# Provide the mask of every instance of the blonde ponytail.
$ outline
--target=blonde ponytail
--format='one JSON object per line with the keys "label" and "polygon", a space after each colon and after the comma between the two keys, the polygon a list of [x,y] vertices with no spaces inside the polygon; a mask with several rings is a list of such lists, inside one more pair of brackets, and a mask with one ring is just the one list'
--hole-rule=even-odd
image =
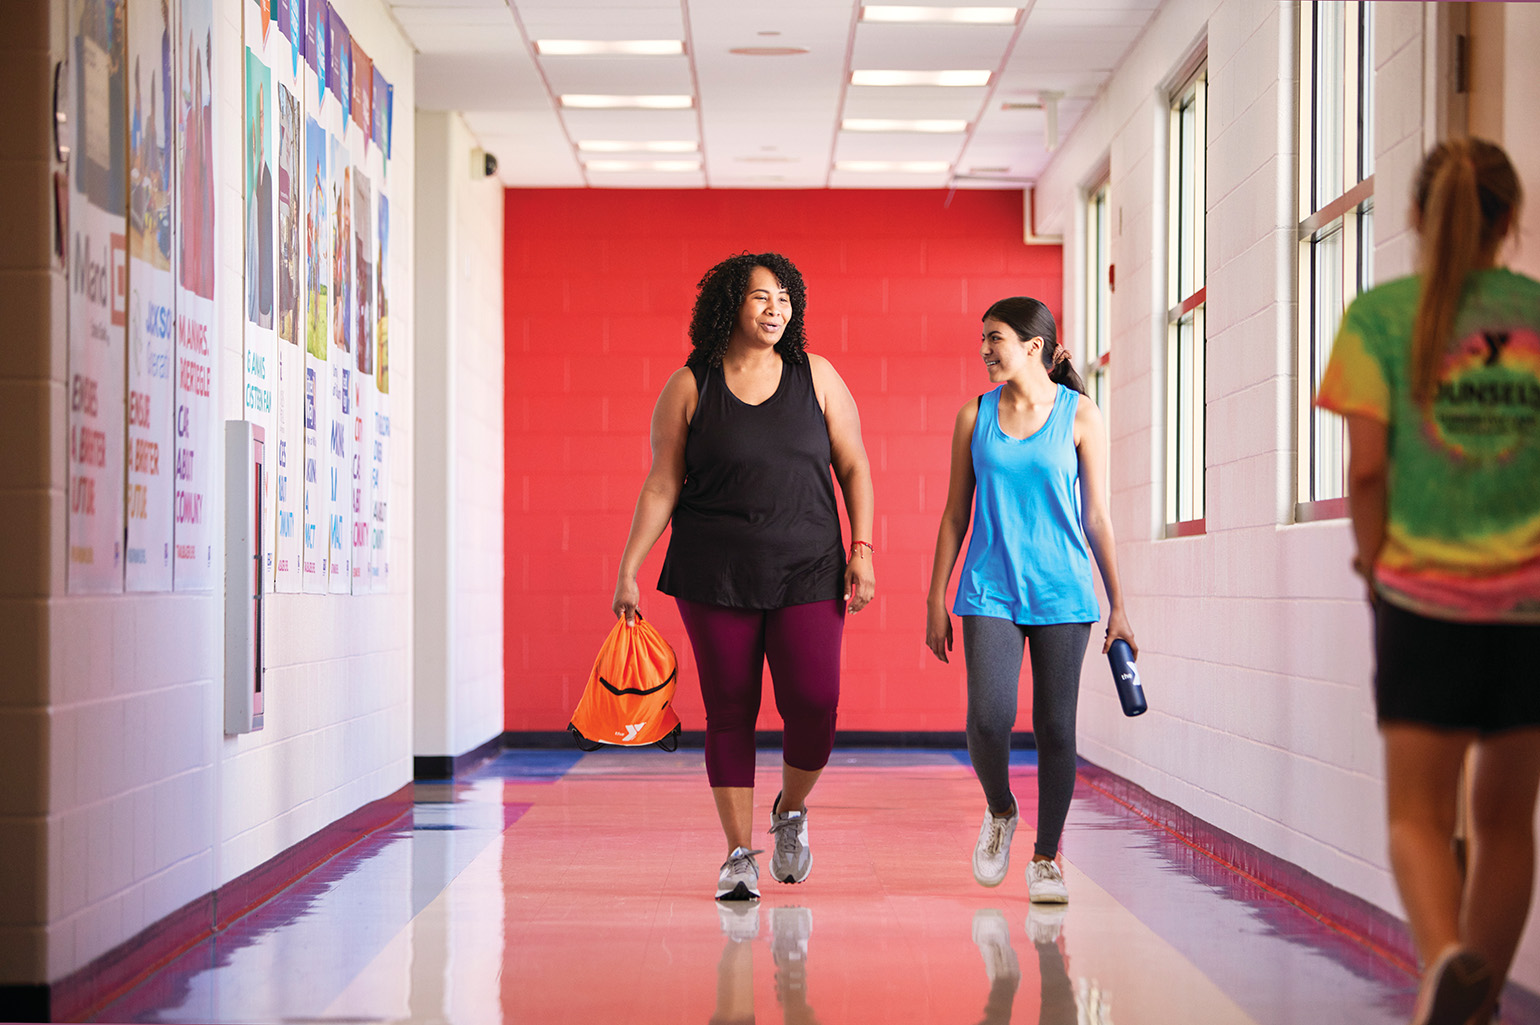
{"label": "blonde ponytail", "polygon": [[1453,334],[1455,321],[1469,274],[1490,260],[1513,221],[1520,197],[1518,179],[1505,153],[1494,144],[1477,139],[1462,139],[1438,145],[1425,159],[1416,182],[1416,206],[1420,216],[1421,292],[1414,322],[1411,361],[1413,395],[1420,405],[1430,405],[1436,393],[1441,360]]}

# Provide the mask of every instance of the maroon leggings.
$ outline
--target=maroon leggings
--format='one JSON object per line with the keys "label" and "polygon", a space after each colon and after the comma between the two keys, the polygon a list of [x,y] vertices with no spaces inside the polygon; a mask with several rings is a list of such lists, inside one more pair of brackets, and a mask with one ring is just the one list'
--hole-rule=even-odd
{"label": "maroon leggings", "polygon": [[714,787],[753,787],[755,764],[755,727],[761,703],[764,664],[768,660],[777,708],[784,722],[783,758],[791,767],[813,772],[825,767],[833,747],[839,687],[841,644],[846,605],[837,599],[766,610],[728,608],[676,599],[697,663],[706,714],[705,757],[709,783]]}

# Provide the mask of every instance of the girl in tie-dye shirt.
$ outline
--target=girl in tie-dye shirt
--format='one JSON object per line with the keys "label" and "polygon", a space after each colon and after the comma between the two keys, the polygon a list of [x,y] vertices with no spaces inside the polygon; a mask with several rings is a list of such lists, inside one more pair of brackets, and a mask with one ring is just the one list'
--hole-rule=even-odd
{"label": "girl in tie-dye shirt", "polygon": [[[1354,567],[1368,582],[1375,613],[1375,697],[1385,748],[1391,863],[1425,971],[1414,1024],[1489,1020],[1528,914],[1535,853],[1533,820],[1540,775],[1540,426],[1540,281],[1497,267],[1497,254],[1517,220],[1521,186],[1503,150],[1476,139],[1440,144],[1425,160],[1415,185],[1414,224],[1420,236],[1421,272],[1366,291],[1346,312],[1319,390],[1318,404],[1347,417],[1349,438],[1349,502],[1357,548]],[[1461,767],[1474,747],[1469,789],[1468,874],[1463,881],[1453,845]]]}

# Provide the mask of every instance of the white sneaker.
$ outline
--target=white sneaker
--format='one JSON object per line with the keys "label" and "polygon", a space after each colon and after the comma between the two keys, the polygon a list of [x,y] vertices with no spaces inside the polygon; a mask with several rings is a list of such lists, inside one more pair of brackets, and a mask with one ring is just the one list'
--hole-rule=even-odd
{"label": "white sneaker", "polygon": [[734,901],[757,900],[761,895],[758,888],[759,872],[754,856],[763,851],[736,847],[720,868],[716,900]]}
{"label": "white sneaker", "polygon": [[1061,872],[1056,862],[1035,860],[1029,863],[1027,870],[1027,877],[1029,884],[1029,899],[1035,903],[1056,903],[1061,904],[1069,902],[1067,888]]}
{"label": "white sneaker", "polygon": [[972,858],[973,873],[977,882],[986,887],[1000,886],[1008,872],[1010,845],[1019,820],[1019,811],[1005,818],[997,817],[987,808]]}
{"label": "white sneaker", "polygon": [[972,937],[979,950],[989,980],[992,984],[1001,978],[1019,979],[1021,973],[1019,961],[1009,939],[1010,929],[1003,912],[997,909],[980,909],[975,912],[972,923]]}
{"label": "white sneaker", "polygon": [[780,796],[778,795],[772,807],[772,825],[768,833],[775,835],[775,846],[770,863],[772,878],[785,883],[801,883],[811,871],[812,853],[808,842],[807,811],[777,812]]}

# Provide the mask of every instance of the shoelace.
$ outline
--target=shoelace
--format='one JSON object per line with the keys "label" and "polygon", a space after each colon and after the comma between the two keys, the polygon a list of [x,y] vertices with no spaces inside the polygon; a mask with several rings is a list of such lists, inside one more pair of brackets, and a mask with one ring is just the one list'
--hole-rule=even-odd
{"label": "shoelace", "polygon": [[1003,844],[1006,831],[1006,823],[1010,820],[990,816],[989,832],[984,851],[986,855],[991,856],[998,854]]}
{"label": "shoelace", "polygon": [[797,834],[800,826],[805,820],[805,816],[800,815],[795,818],[776,818],[768,832],[776,836],[776,852],[781,855],[794,855],[800,846],[800,841]]}
{"label": "shoelace", "polygon": [[1056,863],[1052,861],[1038,861],[1034,860],[1031,864],[1031,869],[1034,879],[1040,880],[1047,879],[1062,879],[1062,875],[1059,870]]}
{"label": "shoelace", "polygon": [[743,873],[752,870],[754,874],[758,876],[757,864],[754,860],[754,856],[764,852],[757,849],[745,851],[743,853],[731,855],[725,866],[729,874]]}

